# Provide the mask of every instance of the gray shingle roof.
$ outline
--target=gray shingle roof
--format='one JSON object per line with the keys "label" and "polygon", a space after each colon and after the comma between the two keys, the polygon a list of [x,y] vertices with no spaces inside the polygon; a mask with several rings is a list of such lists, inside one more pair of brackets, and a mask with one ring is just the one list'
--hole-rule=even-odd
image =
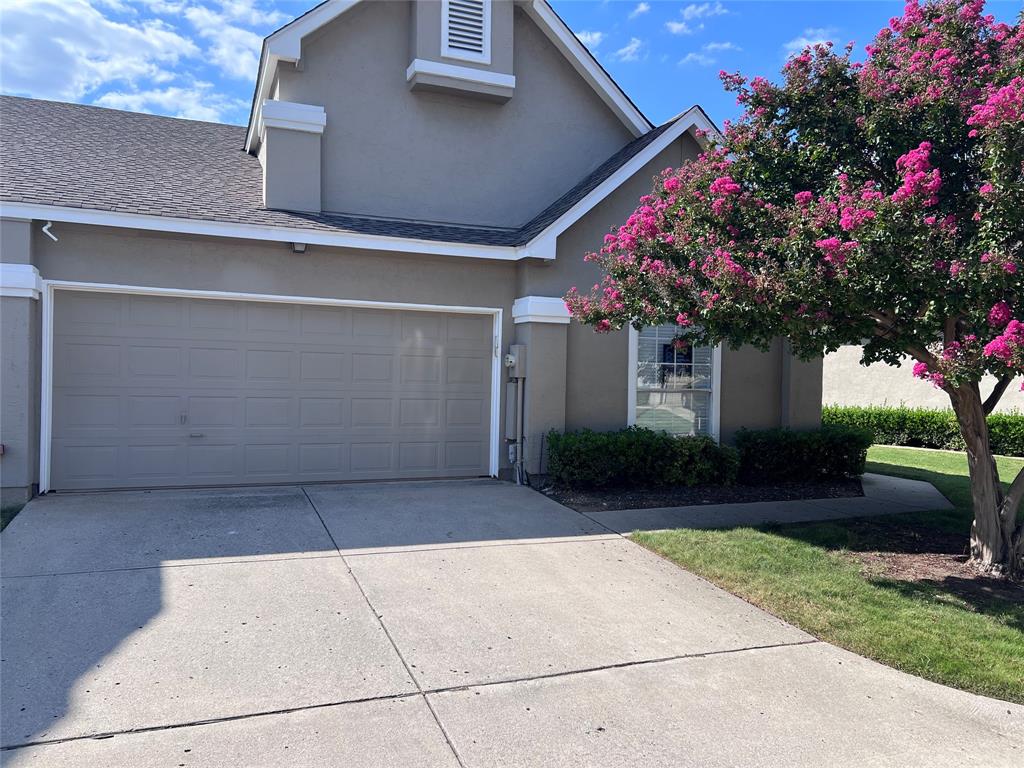
{"label": "gray shingle roof", "polygon": [[261,201],[262,171],[258,159],[242,151],[246,128],[18,97],[0,96],[0,201],[18,202],[232,223],[354,233],[484,245],[513,246],[527,243],[671,126],[668,122],[629,143],[519,229],[468,226],[364,217],[338,213],[313,214],[265,209]]}

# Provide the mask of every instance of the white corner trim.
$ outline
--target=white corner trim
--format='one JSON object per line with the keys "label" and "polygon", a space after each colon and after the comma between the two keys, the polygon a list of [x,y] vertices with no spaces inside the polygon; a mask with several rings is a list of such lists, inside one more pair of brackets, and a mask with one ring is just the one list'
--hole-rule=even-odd
{"label": "white corner trim", "polygon": [[534,20],[549,39],[622,122],[638,137],[651,130],[653,126],[590,54],[585,47],[551,8],[545,0],[531,0],[522,6],[528,15]]}
{"label": "white corner trim", "polygon": [[39,299],[42,288],[42,283],[40,274],[35,266],[29,264],[9,263],[0,263],[0,296],[5,297]]}
{"label": "white corner trim", "polygon": [[647,146],[587,195],[537,235],[533,240],[521,247],[528,252],[546,253],[554,250],[556,238],[619,187],[631,178],[649,162],[686,132],[701,130],[711,133],[717,133],[715,126],[709,121],[700,108],[695,106],[680,115],[673,124]]}
{"label": "white corner trim", "polygon": [[318,134],[323,134],[327,119],[324,107],[316,105],[312,105],[268,99],[263,102],[260,118],[261,122],[259,132],[262,137],[266,128],[278,128]]}
{"label": "white corner trim", "polygon": [[39,219],[111,227],[285,243],[301,242],[306,244],[383,251],[515,261],[531,255],[517,247],[482,245],[362,234],[349,232],[337,232],[289,227],[258,225],[113,212],[90,209],[8,202],[1,202],[0,216]]}
{"label": "white corner trim", "polygon": [[492,320],[490,427],[488,453],[489,475],[497,477],[500,464],[500,451],[502,348],[503,309],[495,307],[423,304],[352,299],[169,288],[56,280],[42,280],[42,346],[40,406],[39,475],[39,493],[50,492],[52,449],[54,336],[53,314],[56,291],[77,291],[99,293],[162,296],[235,301],[250,301],[339,307],[339,306],[481,315],[490,316]]}
{"label": "white corner trim", "polygon": [[515,324],[526,323],[541,323],[568,324],[570,320],[570,315],[563,299],[558,297],[536,296],[528,296],[515,299],[512,310],[513,319]]}
{"label": "white corner trim", "polygon": [[457,80],[492,86],[514,89],[516,82],[515,76],[507,74],[490,72],[485,70],[422,59],[413,59],[406,71],[407,81],[411,81],[415,76],[421,74],[445,77]]}

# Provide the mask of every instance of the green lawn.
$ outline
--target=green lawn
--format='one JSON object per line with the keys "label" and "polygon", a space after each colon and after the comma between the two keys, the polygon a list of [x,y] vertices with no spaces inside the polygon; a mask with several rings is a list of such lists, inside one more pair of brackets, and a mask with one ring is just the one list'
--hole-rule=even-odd
{"label": "green lawn", "polygon": [[[1024,601],[995,595],[964,596],[962,590],[953,591],[942,582],[927,581],[909,582],[869,576],[845,552],[886,550],[886,542],[925,527],[962,533],[965,546],[970,516],[966,461],[962,454],[906,448],[873,447],[869,453],[869,471],[929,480],[957,506],[951,512],[917,513],[873,519],[869,527],[851,520],[757,528],[640,532],[632,535],[635,541],[820,638],[915,675],[977,693],[1024,703]],[[999,458],[1001,476],[1006,479],[1024,464],[1020,459]]]}

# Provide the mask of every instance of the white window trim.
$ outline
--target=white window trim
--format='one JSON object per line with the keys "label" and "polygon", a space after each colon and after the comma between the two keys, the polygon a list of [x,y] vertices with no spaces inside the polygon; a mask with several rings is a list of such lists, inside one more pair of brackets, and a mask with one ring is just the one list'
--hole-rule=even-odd
{"label": "white window trim", "polygon": [[[631,326],[629,328],[627,386],[627,425],[633,427],[636,423],[638,350],[639,332]],[[718,344],[712,350],[712,377],[711,406],[709,434],[716,442],[721,442],[720,429],[722,345]]]}
{"label": "white window trim", "polygon": [[47,493],[50,489],[52,452],[53,380],[54,327],[53,322],[54,300],[57,291],[73,291],[243,301],[345,307],[353,307],[488,315],[492,316],[492,346],[489,457],[489,473],[496,478],[499,470],[499,445],[501,381],[501,348],[503,312],[502,308],[405,303],[318,297],[167,288],[55,280],[41,280],[42,346],[40,407],[39,493]]}
{"label": "white window trim", "polygon": [[451,46],[449,42],[449,28],[448,24],[450,0],[442,0],[441,19],[441,57],[489,65],[491,61],[491,29],[492,3],[488,0],[483,0],[482,5],[483,21],[482,44],[482,53],[476,53]]}

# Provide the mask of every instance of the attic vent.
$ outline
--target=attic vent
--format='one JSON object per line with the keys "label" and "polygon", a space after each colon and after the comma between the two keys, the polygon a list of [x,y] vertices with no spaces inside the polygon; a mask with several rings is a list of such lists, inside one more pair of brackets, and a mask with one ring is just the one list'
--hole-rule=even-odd
{"label": "attic vent", "polygon": [[490,63],[490,37],[491,5],[490,0],[442,0],[442,56],[482,63]]}

